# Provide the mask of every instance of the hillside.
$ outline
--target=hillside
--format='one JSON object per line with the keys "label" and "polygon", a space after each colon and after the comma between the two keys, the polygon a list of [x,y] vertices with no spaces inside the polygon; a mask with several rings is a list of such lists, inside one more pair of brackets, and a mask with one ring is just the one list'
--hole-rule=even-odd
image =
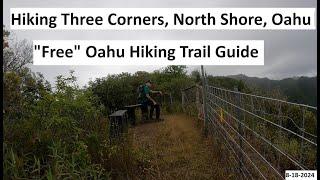
{"label": "hillside", "polygon": [[280,80],[272,80],[267,78],[249,77],[245,75],[241,74],[237,75],[235,75],[227,76],[234,79],[241,80],[246,84],[249,86],[256,88],[262,91],[269,91],[277,89],[279,89],[281,93],[282,94],[287,97],[287,100],[293,102],[307,104],[311,105],[316,106],[317,102],[317,77],[301,77],[287,78]]}

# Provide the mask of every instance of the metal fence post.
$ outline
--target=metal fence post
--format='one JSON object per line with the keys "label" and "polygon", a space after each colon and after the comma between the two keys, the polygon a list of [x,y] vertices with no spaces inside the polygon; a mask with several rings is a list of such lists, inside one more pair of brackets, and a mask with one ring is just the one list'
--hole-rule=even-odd
{"label": "metal fence post", "polygon": [[[282,126],[282,118],[281,120],[282,113],[281,109],[282,107],[280,102],[279,105],[278,109],[279,109],[278,113],[278,117],[279,125]],[[277,154],[277,169],[280,169],[281,155],[279,154]],[[278,133],[278,136],[281,137],[282,137],[282,130],[280,129]]]}
{"label": "metal fence post", "polygon": [[[304,141],[305,140],[301,139],[300,150],[300,161],[303,165],[304,163],[304,158],[305,160],[304,155],[305,155],[304,152]],[[305,133],[305,110],[306,109],[302,108],[302,125],[301,129],[302,127],[302,131],[301,134],[303,138],[305,136],[304,131]]]}
{"label": "metal fence post", "polygon": [[[243,120],[241,116],[240,110],[237,107],[236,112],[236,117],[239,119],[238,124],[238,131],[240,135],[239,136],[239,145],[241,149],[240,151],[239,149],[239,171],[242,175],[243,171],[242,173],[243,163],[243,158],[241,150],[243,149],[243,143],[242,139],[243,135],[243,130],[242,126]],[[240,97],[241,95],[237,93],[236,95],[235,93],[236,97],[236,103],[238,107],[241,107],[241,97]],[[236,87],[235,86],[234,91],[238,92],[238,88]]]}
{"label": "metal fence post", "polygon": [[203,118],[201,116],[201,111],[202,109],[200,101],[200,94],[199,89],[200,89],[197,84],[195,88],[196,88],[196,101],[195,99],[196,103],[197,111],[198,115],[197,113],[198,120],[199,119]]}
{"label": "metal fence post", "polygon": [[207,100],[206,85],[206,79],[204,71],[203,65],[201,65],[202,80],[202,84],[203,88],[202,87],[203,93],[203,105],[204,111],[203,109],[204,115],[204,136],[207,137],[208,133],[208,125],[207,123],[208,119],[207,114],[208,116],[207,111]]}

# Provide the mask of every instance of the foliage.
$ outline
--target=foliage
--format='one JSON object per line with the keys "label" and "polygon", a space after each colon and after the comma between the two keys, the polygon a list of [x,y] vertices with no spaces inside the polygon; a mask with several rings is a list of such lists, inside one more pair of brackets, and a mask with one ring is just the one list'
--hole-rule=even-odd
{"label": "foliage", "polygon": [[241,80],[245,82],[249,86],[255,89],[255,91],[261,91],[268,96],[272,96],[273,94],[267,92],[273,91],[273,89],[278,89],[281,93],[288,101],[293,102],[312,105],[312,106],[316,106],[317,102],[317,77],[299,77],[287,78],[280,80],[273,80],[266,78],[249,77],[244,75],[235,75],[230,77],[237,80]]}
{"label": "foliage", "polygon": [[207,80],[209,85],[212,85],[216,87],[221,87],[227,89],[234,90],[236,88],[241,92],[248,92],[252,91],[250,89],[243,81],[230,78],[226,77],[214,77],[210,75],[206,78],[209,80]]}
{"label": "foliage", "polygon": [[136,104],[138,94],[137,89],[139,85],[144,84],[145,80],[151,79],[154,84],[153,90],[161,90],[165,94],[171,94],[172,98],[174,102],[180,102],[181,98],[181,89],[189,86],[192,81],[190,77],[185,73],[186,66],[169,66],[161,70],[154,71],[153,73],[149,73],[140,71],[134,74],[124,73],[116,75],[110,75],[105,78],[99,78],[89,83],[89,88],[97,98],[99,102],[98,105],[103,104],[106,108],[107,113],[121,108],[126,105],[131,104]]}
{"label": "foliage", "polygon": [[[147,153],[133,149],[130,134],[124,138],[123,143],[110,144],[108,132],[109,132],[107,115],[114,110],[123,108],[123,106],[137,103],[137,87],[149,79],[154,82],[153,90],[161,90],[166,98],[171,97],[172,104],[164,104],[163,108],[170,112],[176,112],[181,111],[181,90],[195,84],[201,84],[201,76],[198,71],[194,71],[189,75],[186,71],[186,66],[169,66],[151,73],[140,71],[133,74],[123,73],[96,79],[90,82],[87,88],[79,88],[72,70],[69,76],[58,76],[53,89],[48,81],[39,73],[32,72],[27,66],[31,61],[31,45],[26,41],[8,43],[10,33],[4,29],[3,42],[4,46],[3,91],[4,98],[3,115],[4,134],[3,161],[5,179],[17,179],[21,178],[30,179],[103,179],[115,178],[126,179],[136,176],[140,179],[144,179],[144,170],[150,165]],[[215,77],[208,75],[207,84],[232,90],[236,87],[241,92],[249,93],[256,90],[244,81],[226,77]],[[301,114],[301,110],[290,107],[282,107],[282,112],[295,121],[285,120],[284,126],[293,131],[298,131],[296,125],[300,125]],[[315,112],[305,111],[305,128],[308,133],[317,134]],[[293,154],[299,154],[297,139],[290,137],[286,137],[290,143],[286,146],[285,142],[275,139],[282,146]],[[270,92],[277,98],[284,97],[280,88]],[[278,109],[267,104],[265,108],[271,113],[276,114]],[[188,113],[195,115],[196,107],[189,108]],[[272,121],[276,122],[277,118],[272,117]],[[245,119],[252,122],[256,119]],[[271,131],[270,136],[276,133]],[[266,93],[261,90],[261,94]],[[306,161],[311,159],[306,157]]]}
{"label": "foliage", "polygon": [[[86,177],[95,177],[101,174],[102,169],[96,165],[90,163],[90,158],[86,148],[87,146],[84,142],[87,136],[96,131],[107,132],[106,125],[103,125],[101,114],[98,109],[93,106],[89,96],[89,92],[81,91],[69,84],[67,80],[75,81],[73,74],[68,78],[58,77],[57,82],[58,90],[52,93],[44,83],[42,78],[30,76],[28,80],[24,81],[22,77],[12,72],[4,74],[5,80],[6,104],[4,120],[4,145],[5,143],[4,155],[5,177],[42,177],[50,174],[54,177],[62,177],[64,173],[70,173],[65,175],[66,176],[75,178],[79,175]],[[93,174],[90,168],[97,171],[98,174]],[[105,133],[101,133],[101,137],[105,136]]]}
{"label": "foliage", "polygon": [[24,67],[32,62],[32,46],[30,42],[26,40],[19,41],[10,39],[10,32],[5,29],[7,28],[3,27],[4,32],[3,35],[3,72],[11,72],[9,71],[18,72],[22,71],[27,67]]}

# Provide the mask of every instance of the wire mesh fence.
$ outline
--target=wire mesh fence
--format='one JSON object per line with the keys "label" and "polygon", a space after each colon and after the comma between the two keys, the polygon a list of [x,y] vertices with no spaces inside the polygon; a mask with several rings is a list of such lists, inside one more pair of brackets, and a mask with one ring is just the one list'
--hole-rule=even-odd
{"label": "wire mesh fence", "polygon": [[217,143],[223,145],[226,151],[221,152],[230,158],[226,159],[227,166],[236,164],[237,173],[239,173],[243,179],[284,179],[285,170],[291,170],[300,169],[304,170],[311,169],[316,169],[317,165],[316,157],[317,151],[317,108],[310,106],[277,99],[239,92],[236,88],[232,90],[225,89],[208,85],[205,83],[205,89],[197,85],[182,90],[182,103],[184,111],[191,115],[196,116],[204,121],[204,128],[208,135],[214,138]]}

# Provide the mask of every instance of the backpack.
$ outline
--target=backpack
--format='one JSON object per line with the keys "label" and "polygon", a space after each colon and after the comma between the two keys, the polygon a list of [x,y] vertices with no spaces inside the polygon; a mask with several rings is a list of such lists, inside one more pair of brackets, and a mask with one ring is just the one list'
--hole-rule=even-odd
{"label": "backpack", "polygon": [[137,93],[138,95],[142,94],[144,89],[144,85],[139,85],[137,89]]}
{"label": "backpack", "polygon": [[137,89],[137,91],[138,97],[137,95],[138,98],[137,99],[140,104],[143,99],[141,98],[143,98],[144,88],[145,85],[139,85]]}

